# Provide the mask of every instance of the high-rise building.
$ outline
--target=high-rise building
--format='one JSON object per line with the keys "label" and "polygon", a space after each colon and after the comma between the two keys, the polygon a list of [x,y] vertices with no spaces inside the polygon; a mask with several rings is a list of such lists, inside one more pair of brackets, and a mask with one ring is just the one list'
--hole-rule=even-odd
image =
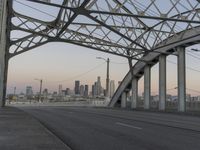
{"label": "high-rise building", "polygon": [[95,85],[92,85],[92,93],[91,91],[93,97],[94,95],[95,97]]}
{"label": "high-rise building", "polygon": [[46,87],[43,91],[43,94],[48,94],[48,89]]}
{"label": "high-rise building", "polygon": [[90,86],[86,85],[85,86],[84,96],[87,97],[89,94],[89,87]]}
{"label": "high-rise building", "polygon": [[52,95],[55,96],[59,95],[58,94],[55,90]]}
{"label": "high-rise building", "polygon": [[94,85],[94,96],[97,96],[97,82],[95,82]]}
{"label": "high-rise building", "polygon": [[97,78],[97,96],[100,96],[102,92],[101,81],[101,79],[99,75]]}
{"label": "high-rise building", "polygon": [[83,96],[84,96],[84,85],[81,85],[80,88],[80,95]]}
{"label": "high-rise building", "polygon": [[48,96],[48,89],[44,89],[43,91],[43,95],[46,100]]}
{"label": "high-rise building", "polygon": [[75,81],[75,85],[74,92],[75,90],[75,95],[80,95],[80,81],[76,80],[78,81]]}
{"label": "high-rise building", "polygon": [[70,89],[68,88],[66,88],[66,95],[70,95],[71,93]]}
{"label": "high-rise building", "polygon": [[33,95],[33,93],[32,86],[27,86],[26,89],[26,94],[27,98],[31,98]]}
{"label": "high-rise building", "polygon": [[62,96],[66,96],[67,95],[67,91],[66,90],[62,90]]}
{"label": "high-rise building", "polygon": [[112,97],[115,91],[115,82],[116,81],[112,80],[110,82],[110,86],[109,93],[110,91],[109,96]]}
{"label": "high-rise building", "polygon": [[62,95],[62,85],[59,85],[58,90],[58,95]]}

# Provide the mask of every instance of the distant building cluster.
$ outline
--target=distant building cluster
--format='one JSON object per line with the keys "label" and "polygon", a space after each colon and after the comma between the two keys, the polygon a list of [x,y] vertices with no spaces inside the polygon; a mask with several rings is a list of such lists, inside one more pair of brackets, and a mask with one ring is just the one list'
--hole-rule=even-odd
{"label": "distant building cluster", "polygon": [[[41,96],[39,92],[33,92],[33,87],[31,86],[26,86],[25,93],[21,92],[20,94],[16,94],[16,86],[14,89],[14,93],[10,94],[8,94],[8,99],[13,100],[13,101],[21,99],[28,100],[44,101],[45,100],[65,100],[71,97],[82,98],[104,98],[106,95],[106,91],[103,87],[101,81],[101,77],[98,76],[96,81],[92,84],[90,89],[89,84],[83,84],[78,80],[74,81],[74,87],[73,89],[67,88],[63,88],[63,84],[58,85],[58,90],[51,93],[50,93],[48,89],[46,88],[42,90],[41,94]],[[114,80],[111,80],[109,86],[108,97],[112,97],[115,92],[116,89]],[[200,102],[200,96],[191,96],[191,94],[187,94],[186,97],[186,101],[189,102]],[[169,93],[166,97],[166,101],[169,102],[178,102],[178,98],[177,96],[169,95]],[[152,95],[151,98],[151,102],[158,102],[159,100],[159,95]],[[139,95],[139,100],[142,101],[144,100],[144,92],[140,97]],[[130,101],[131,99],[131,91],[128,98]],[[118,85],[121,83],[119,80]]]}
{"label": "distant building cluster", "polygon": [[[80,84],[82,83],[78,80],[77,79],[74,83],[74,89],[67,88],[63,88],[63,86],[62,84],[58,85],[58,90],[51,93],[48,92],[50,91],[46,88],[41,92],[41,96],[39,92],[34,93],[33,90],[32,86],[26,86],[26,88],[25,93],[21,92],[20,94],[10,94],[8,95],[9,99],[17,99],[17,98],[22,99],[35,100],[40,99],[44,100],[51,99],[63,99],[66,97],[72,97],[70,96],[79,97],[85,97],[85,98],[89,97],[98,98],[102,98],[106,96],[106,91],[103,87],[101,81],[101,77],[99,76],[98,75],[97,79],[91,87],[90,88],[88,84]],[[115,92],[115,81],[113,80],[111,80],[109,86],[108,96],[111,97],[112,97]]]}
{"label": "distant building cluster", "polygon": [[80,81],[79,80],[75,81],[75,83],[74,92],[76,96],[81,96],[88,97],[89,95],[89,85],[80,85]]}

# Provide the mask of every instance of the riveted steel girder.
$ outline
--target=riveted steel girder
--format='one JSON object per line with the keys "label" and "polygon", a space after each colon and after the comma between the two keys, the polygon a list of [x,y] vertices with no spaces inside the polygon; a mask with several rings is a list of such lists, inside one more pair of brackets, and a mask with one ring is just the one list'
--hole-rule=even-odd
{"label": "riveted steel girder", "polygon": [[[172,40],[175,38],[180,38],[179,41],[184,40],[179,35],[183,35],[189,30],[195,30],[200,24],[200,5],[198,1],[184,0],[167,0],[163,1],[157,0],[78,0],[65,0],[57,1],[53,0],[49,1],[33,0],[13,0],[13,8],[10,16],[12,20],[10,28],[11,32],[9,56],[12,57],[47,43],[56,41],[70,43],[77,45],[120,56],[143,61],[148,61],[143,58],[150,53],[161,53],[170,54],[166,52],[162,52],[155,50],[162,46],[165,47],[167,42]],[[33,14],[22,11],[18,8],[34,10]],[[36,15],[37,13],[42,15]]]}

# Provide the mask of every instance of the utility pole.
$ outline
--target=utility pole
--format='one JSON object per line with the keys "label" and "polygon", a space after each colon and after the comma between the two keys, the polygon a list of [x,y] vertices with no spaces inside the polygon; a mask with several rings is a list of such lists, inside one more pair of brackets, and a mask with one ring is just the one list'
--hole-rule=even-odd
{"label": "utility pole", "polygon": [[110,59],[108,57],[106,63],[107,61],[107,72],[106,85],[106,97],[109,97],[109,67]]}
{"label": "utility pole", "polygon": [[106,97],[109,97],[109,81],[110,83],[109,76],[109,66],[110,60],[108,57],[107,60],[104,58],[100,57],[96,57],[97,59],[101,59],[107,62],[107,66],[106,79]]}

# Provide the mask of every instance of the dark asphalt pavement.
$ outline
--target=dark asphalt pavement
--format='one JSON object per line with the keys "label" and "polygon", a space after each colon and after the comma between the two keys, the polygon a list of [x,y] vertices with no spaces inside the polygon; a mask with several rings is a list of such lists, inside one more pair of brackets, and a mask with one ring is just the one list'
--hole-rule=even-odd
{"label": "dark asphalt pavement", "polygon": [[200,150],[200,118],[196,117],[170,114],[135,111],[120,110],[91,108],[67,107],[23,107],[25,108],[20,108],[34,116],[36,118],[46,127],[73,150]]}
{"label": "dark asphalt pavement", "polygon": [[60,140],[53,134],[35,119],[31,116],[24,112],[16,108],[12,107],[3,107],[5,108],[0,108],[0,150],[71,150],[67,145]]}

